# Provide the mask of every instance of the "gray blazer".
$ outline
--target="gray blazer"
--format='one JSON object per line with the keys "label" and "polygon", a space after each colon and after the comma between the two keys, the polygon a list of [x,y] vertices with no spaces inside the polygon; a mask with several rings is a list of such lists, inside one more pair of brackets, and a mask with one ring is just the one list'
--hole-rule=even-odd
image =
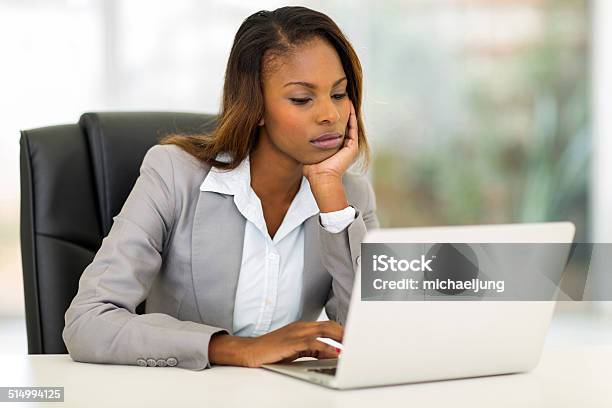
{"label": "gray blazer", "polygon": [[[246,220],[235,206],[232,196],[198,189],[211,168],[175,145],[156,145],[148,151],[143,161],[137,181],[92,262],[84,271],[80,279],[78,292],[65,315],[64,341],[71,356],[75,361],[148,366],[176,366],[196,370],[209,368],[208,347],[211,336],[218,331],[232,333],[234,303],[240,268]],[[328,317],[344,325],[354,278],[354,271],[360,261],[360,244],[367,229],[378,227],[374,193],[366,178],[346,172],[342,178],[348,201],[356,210],[356,219],[342,232],[331,234],[320,225],[318,213],[305,221],[305,242],[301,320],[316,320],[324,306]],[[136,307],[146,298],[146,314],[135,315]]]}

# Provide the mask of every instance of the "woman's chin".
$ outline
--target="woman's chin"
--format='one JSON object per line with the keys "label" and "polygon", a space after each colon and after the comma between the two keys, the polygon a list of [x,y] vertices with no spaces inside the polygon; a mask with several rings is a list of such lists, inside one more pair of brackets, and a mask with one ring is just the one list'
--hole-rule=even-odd
{"label": "woman's chin", "polygon": [[335,149],[333,150],[317,152],[313,154],[307,155],[306,156],[302,162],[304,164],[317,164],[322,162],[333,156],[339,149]]}

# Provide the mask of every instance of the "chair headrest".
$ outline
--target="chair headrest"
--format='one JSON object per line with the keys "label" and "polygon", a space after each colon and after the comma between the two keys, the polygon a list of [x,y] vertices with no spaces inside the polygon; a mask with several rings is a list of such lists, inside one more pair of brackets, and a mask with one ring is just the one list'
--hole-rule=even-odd
{"label": "chair headrest", "polygon": [[142,161],[149,148],[158,143],[161,138],[170,133],[192,133],[209,132],[216,127],[216,116],[207,114],[162,112],[108,112],[100,113],[92,112],[83,114],[79,120],[79,125],[86,135],[90,150],[99,208],[103,236],[107,236],[113,221],[113,217],[119,213],[137,178]]}

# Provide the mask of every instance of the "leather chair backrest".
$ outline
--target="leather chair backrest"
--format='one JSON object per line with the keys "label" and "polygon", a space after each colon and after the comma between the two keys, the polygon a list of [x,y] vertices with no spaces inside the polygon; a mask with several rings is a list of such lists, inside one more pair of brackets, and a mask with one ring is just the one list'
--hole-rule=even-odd
{"label": "leather chair backrest", "polygon": [[113,218],[121,209],[139,174],[139,169],[147,150],[170,132],[194,133],[212,131],[216,125],[216,116],[206,114],[159,112],[84,113],[77,124],[61,125],[22,131],[20,143],[21,191],[21,247],[25,297],[28,350],[30,354],[55,354],[67,352],[61,336],[64,325],[64,313],[77,292],[79,277],[92,260],[112,225]]}

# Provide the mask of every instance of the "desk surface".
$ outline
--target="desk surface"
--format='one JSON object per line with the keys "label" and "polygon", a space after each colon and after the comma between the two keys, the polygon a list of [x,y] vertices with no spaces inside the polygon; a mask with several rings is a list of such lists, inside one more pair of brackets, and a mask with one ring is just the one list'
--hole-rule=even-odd
{"label": "desk surface", "polygon": [[[263,406],[268,407],[385,407],[389,406],[466,407],[612,407],[612,345],[547,345],[539,365],[529,373],[352,390],[335,391],[262,369],[217,366],[211,369],[197,372],[176,368],[149,368],[75,363],[66,355],[1,355],[0,386],[63,386],[65,391],[65,406],[91,407],[128,406],[166,407],[170,406],[231,407]],[[11,406],[26,407],[27,403],[15,403]]]}

